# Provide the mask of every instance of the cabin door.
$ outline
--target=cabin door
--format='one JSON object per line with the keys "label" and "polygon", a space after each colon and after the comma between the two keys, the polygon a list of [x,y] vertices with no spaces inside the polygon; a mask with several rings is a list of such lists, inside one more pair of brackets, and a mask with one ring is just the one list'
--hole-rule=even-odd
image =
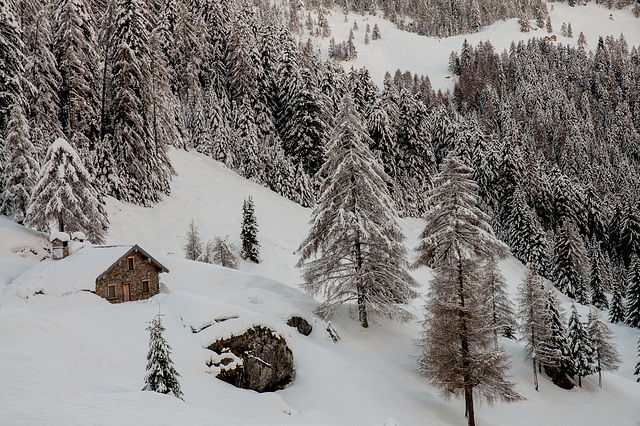
{"label": "cabin door", "polygon": [[123,284],[123,288],[124,302],[130,301],[130,284]]}

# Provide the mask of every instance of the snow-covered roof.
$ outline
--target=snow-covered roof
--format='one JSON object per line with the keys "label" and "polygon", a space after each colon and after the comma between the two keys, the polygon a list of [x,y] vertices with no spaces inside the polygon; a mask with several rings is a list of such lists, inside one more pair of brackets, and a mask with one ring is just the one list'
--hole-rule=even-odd
{"label": "snow-covered roof", "polygon": [[119,261],[134,251],[139,251],[149,258],[163,272],[169,272],[166,268],[137,245],[99,246],[86,245],[70,256],[60,260],[47,259],[34,266],[15,279],[10,285],[25,289],[27,294],[33,294],[40,291],[45,294],[60,296],[66,294],[82,290],[95,290],[95,283],[97,279],[102,277],[117,265]]}
{"label": "snow-covered roof", "polygon": [[70,241],[70,237],[68,233],[64,232],[55,232],[50,235],[50,242],[52,242],[57,239],[63,242],[67,242]]}
{"label": "snow-covered roof", "polygon": [[86,235],[82,232],[81,231],[77,231],[72,233],[71,238],[74,240],[84,240],[86,239]]}

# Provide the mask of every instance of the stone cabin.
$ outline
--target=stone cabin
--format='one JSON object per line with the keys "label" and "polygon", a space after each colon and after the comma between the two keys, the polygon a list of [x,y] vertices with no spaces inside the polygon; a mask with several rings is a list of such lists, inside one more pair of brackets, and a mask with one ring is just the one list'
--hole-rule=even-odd
{"label": "stone cabin", "polygon": [[51,258],[43,261],[26,271],[12,283],[16,285],[30,290],[26,292],[33,294],[46,294],[62,296],[81,291],[90,291],[113,303],[117,303],[147,299],[159,293],[160,279],[158,274],[170,271],[138,245],[101,246],[82,243],[78,238],[71,241],[63,235],[56,235],[51,237],[53,249]]}
{"label": "stone cabin", "polygon": [[138,246],[133,245],[95,279],[95,293],[113,303],[117,303],[147,299],[159,293],[159,273],[168,271],[163,265]]}

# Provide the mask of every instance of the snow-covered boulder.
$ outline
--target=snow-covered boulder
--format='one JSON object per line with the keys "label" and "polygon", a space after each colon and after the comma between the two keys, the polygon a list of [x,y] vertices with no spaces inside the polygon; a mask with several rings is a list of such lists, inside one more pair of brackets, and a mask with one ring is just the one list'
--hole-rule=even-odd
{"label": "snow-covered boulder", "polygon": [[255,326],[240,335],[214,342],[208,348],[219,356],[213,358],[211,367],[218,370],[217,378],[240,388],[254,390],[258,392],[271,392],[285,388],[293,380],[294,370],[294,362],[293,355],[284,338],[266,327]]}

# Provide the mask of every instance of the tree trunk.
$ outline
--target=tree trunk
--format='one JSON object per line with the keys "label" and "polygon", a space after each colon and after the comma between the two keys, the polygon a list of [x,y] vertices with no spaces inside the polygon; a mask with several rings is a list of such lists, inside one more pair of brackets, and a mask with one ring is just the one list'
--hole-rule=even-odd
{"label": "tree trunk", "polygon": [[535,358],[534,356],[532,360],[534,378],[534,382],[535,390],[538,391],[538,379],[536,367]]}
{"label": "tree trunk", "polygon": [[598,366],[597,366],[599,378],[599,387],[602,388],[602,382],[601,369],[600,358],[598,354]]}
{"label": "tree trunk", "polygon": [[473,403],[473,385],[465,385],[465,402],[466,416],[468,420],[468,426],[475,426],[474,408]]}
{"label": "tree trunk", "polygon": [[359,241],[355,243],[356,269],[356,278],[358,281],[357,287],[358,299],[358,313],[360,325],[364,328],[368,328],[368,322],[366,306],[365,289],[363,284],[360,279],[360,273],[362,265],[361,246]]}
{"label": "tree trunk", "polygon": [[473,403],[473,387],[471,371],[471,363],[469,359],[469,348],[468,333],[465,314],[464,279],[462,271],[462,263],[459,259],[458,264],[459,291],[460,305],[461,309],[459,310],[461,333],[461,344],[462,356],[465,404],[465,415],[468,420],[468,426],[475,426],[474,410]]}

